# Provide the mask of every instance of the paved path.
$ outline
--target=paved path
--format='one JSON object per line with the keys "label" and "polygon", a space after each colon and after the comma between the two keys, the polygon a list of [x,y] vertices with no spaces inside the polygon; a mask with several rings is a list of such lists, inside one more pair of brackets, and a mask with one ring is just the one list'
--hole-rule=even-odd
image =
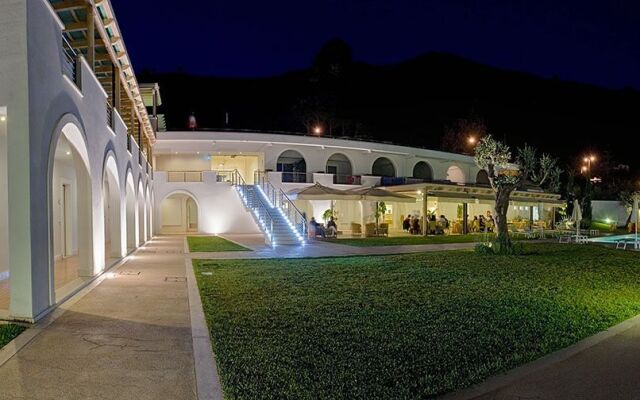
{"label": "paved path", "polygon": [[630,321],[629,328],[622,330],[590,347],[586,348],[567,358],[559,360],[552,360],[544,366],[520,377],[500,388],[491,390],[482,395],[472,396],[452,396],[450,398],[486,400],[514,400],[528,399],[532,400],[573,399],[605,400],[626,399],[640,399],[640,328],[640,317]]}
{"label": "paved path", "polygon": [[249,258],[288,258],[364,255],[402,254],[434,251],[468,249],[472,249],[477,243],[464,243],[384,246],[358,247],[314,240],[304,246],[278,246],[274,248],[266,246],[262,235],[238,235],[226,234],[221,236],[253,250],[251,251],[239,251],[208,253],[189,253],[189,257],[196,259],[226,259]]}
{"label": "paved path", "polygon": [[[105,280],[72,306],[0,368],[0,399],[133,399],[138,400],[179,399],[195,399],[195,380],[188,298],[186,282],[165,281],[165,277],[186,277],[183,249],[183,237],[161,237],[153,240],[111,274],[114,278]],[[122,275],[123,271],[140,272],[140,275]]]}

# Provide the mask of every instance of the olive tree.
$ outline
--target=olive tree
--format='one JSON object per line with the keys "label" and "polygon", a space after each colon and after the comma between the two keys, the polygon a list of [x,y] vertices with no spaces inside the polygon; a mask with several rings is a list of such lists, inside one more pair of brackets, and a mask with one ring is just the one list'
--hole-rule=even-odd
{"label": "olive tree", "polygon": [[526,145],[518,149],[515,159],[512,155],[510,147],[488,135],[478,142],[475,151],[475,161],[478,167],[487,171],[490,184],[495,194],[495,219],[497,230],[497,239],[501,246],[510,247],[511,243],[508,231],[507,220],[507,215],[511,194],[515,191],[523,188],[525,184],[532,184],[544,189],[555,192],[559,190],[561,170],[556,159],[547,154],[538,157],[536,149]]}

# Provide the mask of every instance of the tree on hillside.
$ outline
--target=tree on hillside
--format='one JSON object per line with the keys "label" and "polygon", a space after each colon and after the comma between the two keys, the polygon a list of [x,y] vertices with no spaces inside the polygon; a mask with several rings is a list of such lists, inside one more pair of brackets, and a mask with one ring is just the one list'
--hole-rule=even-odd
{"label": "tree on hillside", "polygon": [[489,135],[481,139],[475,149],[475,163],[487,172],[491,186],[495,193],[495,217],[498,235],[497,240],[502,248],[511,248],[511,242],[508,232],[507,215],[511,193],[522,188],[527,184],[533,184],[547,190],[555,192],[559,191],[561,170],[556,159],[547,154],[538,157],[536,150],[527,145],[517,150],[517,157],[513,161],[510,147]]}

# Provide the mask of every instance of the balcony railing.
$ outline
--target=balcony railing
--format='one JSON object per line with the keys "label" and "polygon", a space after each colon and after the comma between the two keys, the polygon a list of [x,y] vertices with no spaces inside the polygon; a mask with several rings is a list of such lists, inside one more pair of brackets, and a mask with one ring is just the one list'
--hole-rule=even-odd
{"label": "balcony railing", "polygon": [[78,56],[76,52],[63,35],[62,38],[62,49],[63,53],[62,68],[62,73],[68,77],[72,82],[77,83],[77,64]]}
{"label": "balcony railing", "polygon": [[304,172],[282,172],[282,182],[289,183],[313,183],[313,174]]}
{"label": "balcony railing", "polygon": [[106,101],[106,118],[107,126],[113,130],[115,131],[113,124],[113,107],[109,101]]}
{"label": "balcony railing", "polygon": [[203,182],[202,175],[202,171],[167,171],[167,182]]}
{"label": "balcony railing", "polygon": [[334,174],[333,179],[333,183],[335,184],[356,185],[361,185],[361,176],[359,175],[350,175]]}

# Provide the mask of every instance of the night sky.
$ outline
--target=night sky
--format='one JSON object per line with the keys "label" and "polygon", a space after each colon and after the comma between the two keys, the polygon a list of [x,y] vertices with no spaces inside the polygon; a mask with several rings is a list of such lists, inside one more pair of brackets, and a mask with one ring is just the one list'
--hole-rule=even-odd
{"label": "night sky", "polygon": [[640,1],[509,1],[481,0],[476,1],[382,0],[297,0],[293,1],[235,0],[111,0],[136,71],[148,68],[161,72],[180,70],[192,73],[225,77],[259,77],[273,75],[309,66],[321,45],[331,38],[341,37],[352,46],[355,60],[376,64],[397,62],[431,51],[449,52],[487,65],[614,88],[630,86],[640,89]]}

